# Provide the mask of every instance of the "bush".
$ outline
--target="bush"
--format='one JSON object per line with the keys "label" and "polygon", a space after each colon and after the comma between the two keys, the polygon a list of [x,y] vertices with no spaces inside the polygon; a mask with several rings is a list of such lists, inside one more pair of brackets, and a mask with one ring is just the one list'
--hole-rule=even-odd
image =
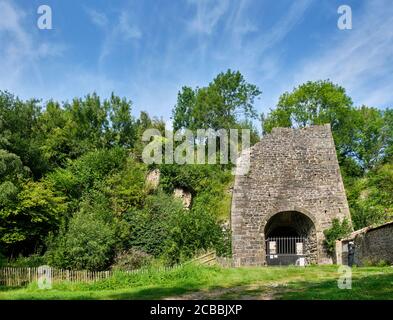
{"label": "bush", "polygon": [[7,261],[6,257],[0,252],[0,267],[2,267],[6,265]]}
{"label": "bush", "polygon": [[347,218],[344,218],[342,222],[340,224],[340,221],[336,218],[332,220],[332,227],[328,229],[324,230],[325,240],[325,244],[327,248],[327,251],[331,254],[333,254],[335,249],[335,241],[346,236],[352,231],[352,229],[349,222]]}
{"label": "bush", "polygon": [[49,174],[47,178],[56,189],[66,195],[71,199],[80,198],[84,191],[89,190],[101,181],[102,181],[114,171],[122,169],[126,163],[127,153],[125,150],[118,148],[108,149],[103,149],[94,151],[87,153],[76,160],[70,162],[66,169],[60,168]]}
{"label": "bush", "polygon": [[27,257],[20,256],[14,260],[9,261],[6,266],[13,267],[26,267],[33,268],[48,264],[45,258],[46,257],[36,254],[34,254]]}
{"label": "bush", "polygon": [[46,255],[50,265],[61,268],[97,270],[101,270],[105,269],[111,264],[117,244],[121,241],[124,236],[120,234],[121,226],[114,218],[111,212],[108,208],[108,201],[103,194],[97,191],[92,191],[89,195],[85,196],[81,205],[81,209],[72,216],[67,227],[63,225],[62,230],[58,236],[49,240],[49,249]]}
{"label": "bush", "polygon": [[143,251],[156,257],[160,256],[163,252],[165,247],[171,236],[170,230],[171,230],[172,217],[179,215],[184,210],[180,201],[176,200],[171,196],[159,192],[157,195],[151,195],[146,198],[145,205],[142,209],[131,208],[125,215],[125,220],[128,222],[130,230],[130,237],[127,242],[127,246],[138,248]]}
{"label": "bush", "polygon": [[152,256],[136,248],[132,248],[121,252],[117,254],[111,267],[111,269],[116,270],[120,270],[125,271],[139,269],[150,265],[153,259]]}
{"label": "bush", "polygon": [[191,257],[197,252],[201,250],[216,249],[220,254],[225,255],[230,254],[230,237],[227,231],[223,230],[217,221],[215,214],[208,210],[202,206],[198,206],[189,210],[185,210],[181,202],[177,199],[163,193],[147,196],[144,208],[140,210],[135,209],[128,212],[125,217],[130,226],[130,237],[127,243],[129,247],[137,248],[155,257],[163,257],[168,264],[175,264]]}
{"label": "bush", "polygon": [[374,267],[372,266],[379,267],[386,267],[391,265],[388,261],[384,260],[367,259],[362,263],[367,267]]}
{"label": "bush", "polygon": [[172,218],[172,226],[170,230],[170,237],[164,252],[166,260],[172,264],[177,263],[190,258],[197,252],[201,250],[215,249],[217,245],[220,249],[224,247],[223,232],[215,217],[210,212],[203,210],[194,210],[184,212]]}

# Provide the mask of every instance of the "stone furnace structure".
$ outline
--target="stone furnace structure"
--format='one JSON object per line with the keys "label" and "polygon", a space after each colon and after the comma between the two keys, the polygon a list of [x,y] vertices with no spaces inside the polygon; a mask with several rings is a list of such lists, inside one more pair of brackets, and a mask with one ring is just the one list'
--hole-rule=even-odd
{"label": "stone furnace structure", "polygon": [[[331,226],[332,219],[337,218],[341,220],[346,217],[350,219],[349,209],[337,158],[330,125],[322,125],[298,129],[284,128],[275,128],[271,133],[264,136],[261,141],[253,146],[250,153],[250,169],[247,174],[236,176],[232,199],[231,218],[233,259],[234,266],[275,264],[280,256],[292,255],[305,257],[307,263],[333,263],[325,249],[323,231]],[[303,245],[299,246],[297,239],[303,239]],[[290,264],[282,260],[284,264]]]}

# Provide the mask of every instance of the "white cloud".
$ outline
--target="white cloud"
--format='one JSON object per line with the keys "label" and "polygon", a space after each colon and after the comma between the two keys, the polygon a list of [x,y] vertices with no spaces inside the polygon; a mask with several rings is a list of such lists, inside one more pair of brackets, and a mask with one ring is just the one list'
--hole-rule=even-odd
{"label": "white cloud", "polygon": [[[4,0],[0,0],[0,71],[0,88],[4,90],[15,91],[19,91],[20,85],[26,81],[31,82],[42,81],[42,79],[38,65],[41,60],[49,57],[62,55],[65,49],[64,45],[57,43],[42,42],[38,41],[35,36],[24,27],[24,20],[26,16],[25,12],[10,1]],[[26,76],[30,77],[27,80]]]}
{"label": "white cloud", "polygon": [[99,27],[106,27],[108,24],[108,20],[105,14],[103,13],[101,13],[93,9],[87,8],[89,9],[86,9],[87,14],[88,14],[91,21],[91,22]]}
{"label": "white cloud", "polygon": [[108,18],[105,13],[99,12],[93,9],[87,8],[86,11],[92,23],[99,27],[104,31],[104,35],[102,43],[101,51],[99,57],[99,64],[101,65],[104,61],[113,51],[116,45],[120,43],[127,43],[132,40],[137,40],[142,37],[142,33],[138,26],[130,21],[130,12],[122,10],[121,14],[117,20],[110,23]]}
{"label": "white cloud", "polygon": [[324,53],[305,62],[299,69],[299,74],[294,78],[293,85],[299,84],[308,80],[329,79],[345,87],[358,104],[365,103],[376,106],[380,106],[393,102],[391,93],[393,78],[393,8],[390,0],[384,0],[376,2],[367,2],[360,16],[353,15],[353,30],[340,31],[336,39],[326,41],[329,45]]}
{"label": "white cloud", "polygon": [[189,0],[189,3],[196,7],[196,13],[194,18],[189,24],[190,30],[197,33],[202,33],[207,35],[211,34],[220,19],[226,12],[229,4],[228,0]]}
{"label": "white cloud", "polygon": [[[247,0],[242,0],[233,8],[233,12],[226,24],[226,31],[231,32],[223,50],[214,53],[215,58],[239,70],[246,75],[249,80],[256,82],[262,86],[268,81],[274,80],[282,71],[283,59],[282,52],[282,46],[283,42],[303,19],[312,2],[311,0],[299,0],[292,3],[285,12],[279,15],[275,22],[261,30],[257,30],[254,23],[250,19],[250,13],[253,9],[252,3]],[[262,98],[263,100],[269,92],[265,92]],[[263,20],[265,16],[260,16],[259,19]],[[247,34],[252,33],[252,38]]]}
{"label": "white cloud", "polygon": [[122,36],[123,36],[125,40],[133,39],[137,39],[141,38],[142,34],[138,27],[130,22],[128,14],[126,12],[122,12],[120,16],[119,21],[116,32],[117,32]]}

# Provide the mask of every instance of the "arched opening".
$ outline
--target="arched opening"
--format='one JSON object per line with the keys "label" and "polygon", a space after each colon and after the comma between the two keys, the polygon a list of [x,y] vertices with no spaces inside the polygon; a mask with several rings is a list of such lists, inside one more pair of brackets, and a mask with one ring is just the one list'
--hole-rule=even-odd
{"label": "arched opening", "polygon": [[314,223],[307,215],[297,211],[287,211],[283,212],[280,212],[271,217],[267,222],[264,230],[265,240],[266,261],[268,265],[283,265],[296,264],[300,262],[316,262],[316,235]]}

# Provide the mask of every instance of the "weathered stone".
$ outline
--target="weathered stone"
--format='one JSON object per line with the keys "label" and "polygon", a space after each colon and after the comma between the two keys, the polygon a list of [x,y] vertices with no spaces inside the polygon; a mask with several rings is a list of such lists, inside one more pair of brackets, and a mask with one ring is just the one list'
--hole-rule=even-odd
{"label": "weathered stone", "polygon": [[160,181],[160,170],[158,169],[153,169],[155,170],[150,171],[147,176],[146,179],[146,183],[148,187],[154,190],[157,189],[158,186]]}
{"label": "weathered stone", "polygon": [[392,221],[376,227],[367,227],[354,232],[344,239],[336,241],[336,257],[337,263],[347,265],[349,261],[349,257],[348,253],[350,244],[353,243],[354,247],[353,258],[353,264],[360,266],[371,264],[377,264],[381,262],[385,262],[393,265],[393,221]]}
{"label": "weathered stone", "polygon": [[232,238],[232,245],[234,265],[262,265],[266,264],[265,249],[265,239],[272,235],[280,237],[280,232],[286,233],[293,232],[298,236],[306,237],[305,250],[311,263],[333,263],[324,246],[324,237],[323,230],[329,228],[334,218],[350,218],[348,205],[338,163],[334,143],[329,125],[322,125],[299,129],[283,128],[274,128],[272,133],[264,136],[262,140],[251,148],[250,155],[250,170],[248,174],[236,176],[232,200],[231,216]]}
{"label": "weathered stone", "polygon": [[181,188],[175,188],[173,194],[174,197],[177,198],[181,199],[185,208],[188,209],[190,208],[192,200],[192,196],[191,192]]}

